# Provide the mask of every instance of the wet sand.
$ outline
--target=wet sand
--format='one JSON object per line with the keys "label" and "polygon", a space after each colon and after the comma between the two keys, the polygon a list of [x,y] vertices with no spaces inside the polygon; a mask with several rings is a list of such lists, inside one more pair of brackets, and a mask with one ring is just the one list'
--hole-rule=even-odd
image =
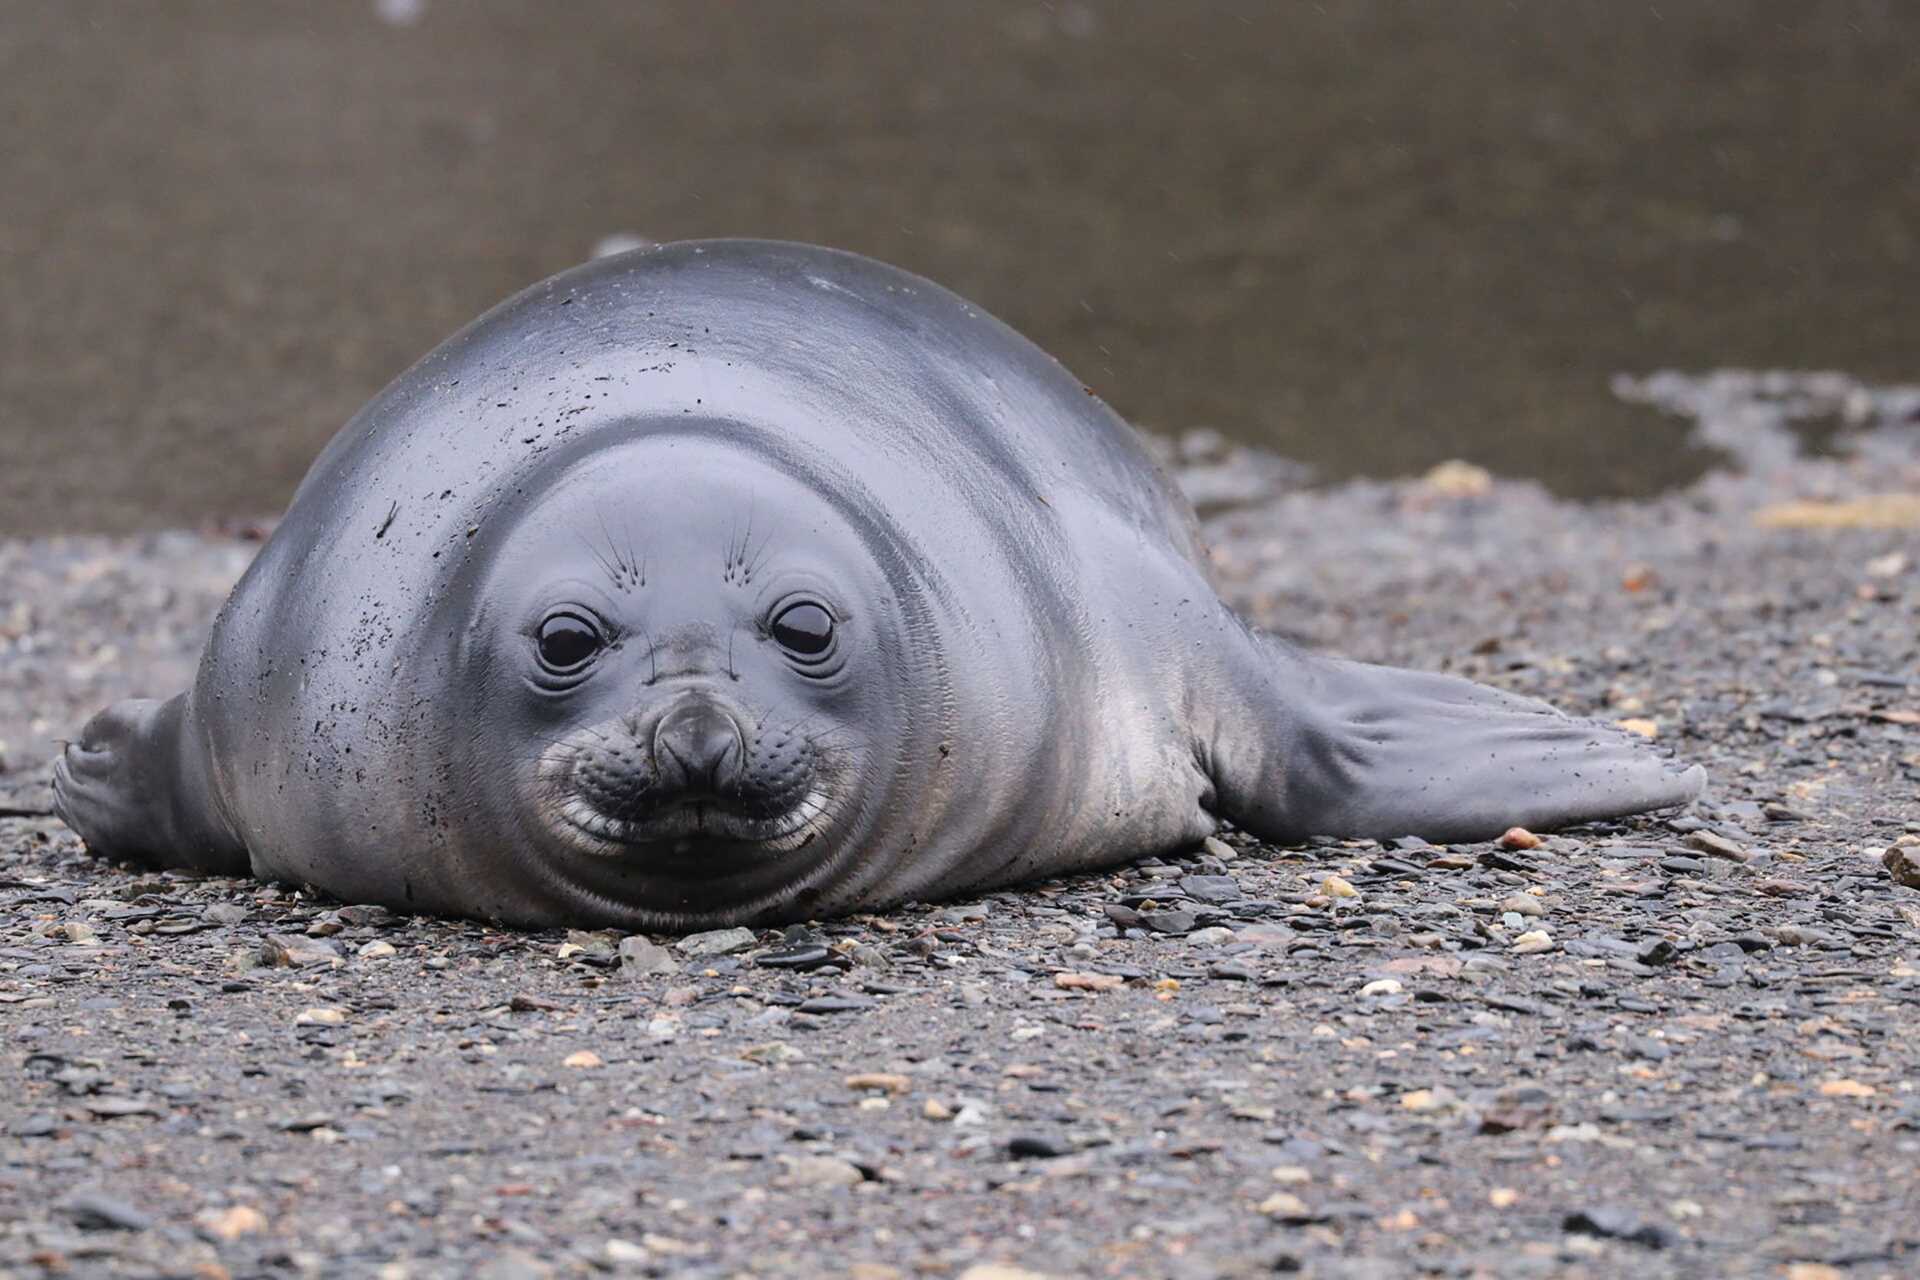
{"label": "wet sand", "polygon": [[1411,474],[1456,456],[1579,495],[1641,493],[1693,479],[1714,454],[1685,447],[1680,425],[1610,397],[1608,378],[1669,365],[1835,367],[1882,380],[1912,376],[1920,189],[1907,122],[1920,117],[1920,9],[1869,3],[1336,5],[810,5],[426,4],[410,26],[381,19],[410,5],[20,0],[0,16],[0,533],[152,529],[276,511],[320,445],[382,382],[485,307],[624,231],[658,239],[745,234],[820,240],[892,259],[971,295],[1049,348],[1137,422],[1170,433],[1211,425],[1339,476]]}

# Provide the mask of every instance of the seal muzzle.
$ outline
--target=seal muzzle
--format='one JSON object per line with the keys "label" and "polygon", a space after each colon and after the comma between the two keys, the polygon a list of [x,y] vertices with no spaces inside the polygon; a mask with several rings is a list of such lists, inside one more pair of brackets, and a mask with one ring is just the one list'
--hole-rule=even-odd
{"label": "seal muzzle", "polygon": [[708,792],[720,796],[739,787],[745,759],[745,738],[738,721],[714,701],[696,695],[681,702],[660,719],[653,734],[653,753],[658,784],[667,791]]}

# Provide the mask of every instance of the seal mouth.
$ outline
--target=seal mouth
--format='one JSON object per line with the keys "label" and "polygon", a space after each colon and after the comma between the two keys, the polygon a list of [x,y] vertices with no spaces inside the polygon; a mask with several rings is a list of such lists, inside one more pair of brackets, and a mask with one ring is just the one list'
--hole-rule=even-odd
{"label": "seal mouth", "polygon": [[545,851],[541,871],[594,902],[681,921],[739,914],[750,904],[802,892],[848,852],[847,824],[863,810],[856,749],[827,743],[812,718],[788,725],[683,696],[647,714],[614,716],[552,739],[533,761],[537,778],[522,819],[540,832],[533,847]]}
{"label": "seal mouth", "polygon": [[635,853],[704,859],[723,853],[781,856],[804,848],[823,834],[819,822],[831,810],[827,795],[811,788],[789,807],[772,817],[743,813],[710,799],[680,799],[641,819],[619,817],[605,813],[578,795],[567,798],[560,807],[560,817],[573,834],[585,838],[586,851],[604,856],[627,856]]}

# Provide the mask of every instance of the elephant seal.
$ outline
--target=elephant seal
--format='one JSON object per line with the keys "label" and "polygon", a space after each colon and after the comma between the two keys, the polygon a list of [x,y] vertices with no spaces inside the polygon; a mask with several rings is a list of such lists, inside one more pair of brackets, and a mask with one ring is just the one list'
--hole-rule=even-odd
{"label": "elephant seal", "polygon": [[599,260],[539,283],[469,325],[383,390],[324,450],[216,622],[192,690],[166,702],[122,702],[93,718],[55,766],[59,813],[98,853],[310,884],[346,900],[530,926],[587,925],[670,931],[831,915],[1122,862],[1191,846],[1226,820],[1260,837],[1423,835],[1449,841],[1679,805],[1703,783],[1637,738],[1465,680],[1313,656],[1249,630],[1211,588],[1193,515],[1126,424],[1062,366],[977,307],[923,279],[848,253],[783,243],[715,240],[659,246]]}

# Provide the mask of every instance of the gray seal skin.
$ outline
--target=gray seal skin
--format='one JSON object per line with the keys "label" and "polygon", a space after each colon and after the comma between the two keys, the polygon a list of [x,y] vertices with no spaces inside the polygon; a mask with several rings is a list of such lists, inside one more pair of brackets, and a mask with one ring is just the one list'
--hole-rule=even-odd
{"label": "gray seal skin", "polygon": [[1055,361],[972,304],[922,279],[849,253],[777,242],[717,241],[666,245],[596,261],[538,284],[469,325],[382,391],[326,448],[216,622],[193,688],[168,702],[121,702],[92,719],[55,767],[59,812],[100,854],[312,884],[345,900],[536,926],[579,925],[667,931],[825,916],[1113,864],[1190,847],[1225,821],[1274,841],[1317,834],[1459,840],[1681,805],[1703,784],[1638,738],[1466,680],[1317,657],[1249,630],[1215,595],[1192,513],[1125,423]]}

